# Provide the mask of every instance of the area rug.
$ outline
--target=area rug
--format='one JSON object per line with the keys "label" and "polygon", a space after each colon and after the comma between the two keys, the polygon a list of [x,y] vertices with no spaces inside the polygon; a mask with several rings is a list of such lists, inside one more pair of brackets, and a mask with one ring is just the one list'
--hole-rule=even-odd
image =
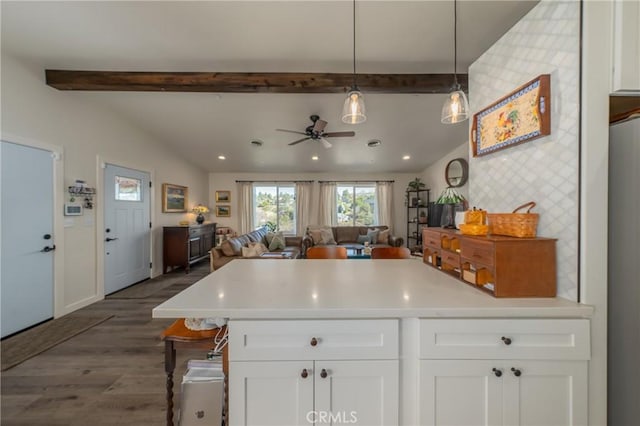
{"label": "area rug", "polygon": [[113,317],[113,315],[106,315],[97,317],[67,316],[52,320],[8,338],[0,343],[1,370],[4,371],[17,365],[32,357],[45,351]]}

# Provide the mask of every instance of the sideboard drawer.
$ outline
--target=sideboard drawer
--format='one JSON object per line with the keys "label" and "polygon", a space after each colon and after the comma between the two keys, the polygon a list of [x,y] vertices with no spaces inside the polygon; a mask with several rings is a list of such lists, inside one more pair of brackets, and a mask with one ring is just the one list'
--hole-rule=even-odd
{"label": "sideboard drawer", "polygon": [[494,255],[493,244],[489,242],[474,240],[470,238],[464,238],[461,243],[461,257],[472,262],[479,262],[488,266],[493,266],[495,262]]}
{"label": "sideboard drawer", "polygon": [[420,359],[544,359],[567,360],[590,360],[590,343],[589,320],[579,319],[506,320],[500,319],[461,319],[441,320],[422,319],[420,323]]}
{"label": "sideboard drawer", "polygon": [[312,360],[365,359],[397,359],[399,350],[398,320],[385,320],[267,320],[263,321],[239,320],[229,322],[229,356],[231,361],[270,360]]}
{"label": "sideboard drawer", "polygon": [[424,228],[423,233],[423,245],[429,247],[436,249],[441,249],[440,233],[438,232],[430,231]]}

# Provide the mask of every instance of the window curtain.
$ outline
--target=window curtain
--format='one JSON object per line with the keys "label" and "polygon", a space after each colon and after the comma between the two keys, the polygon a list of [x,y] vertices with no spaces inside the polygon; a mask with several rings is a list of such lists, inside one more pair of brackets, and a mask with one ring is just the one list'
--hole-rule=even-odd
{"label": "window curtain", "polygon": [[335,182],[320,182],[320,196],[319,203],[318,224],[325,226],[337,226],[337,197],[336,188],[337,186]]}
{"label": "window curtain", "polygon": [[254,230],[253,219],[253,186],[252,182],[238,182],[238,191],[240,195],[239,200],[239,213],[240,217],[239,226],[239,234],[244,234]]}
{"label": "window curtain", "polygon": [[378,225],[385,225],[392,229],[393,227],[393,182],[377,182],[376,185],[377,211],[377,217]]}
{"label": "window curtain", "polygon": [[310,225],[312,190],[313,186],[312,182],[296,182],[296,235],[301,236],[305,234],[307,226]]}

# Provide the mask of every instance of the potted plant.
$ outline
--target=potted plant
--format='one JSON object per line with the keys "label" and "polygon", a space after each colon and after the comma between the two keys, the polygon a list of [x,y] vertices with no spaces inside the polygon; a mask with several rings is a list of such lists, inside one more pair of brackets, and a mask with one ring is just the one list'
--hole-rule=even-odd
{"label": "potted plant", "polygon": [[421,180],[420,178],[416,177],[413,181],[409,182],[408,185],[407,191],[416,191],[422,189],[424,189],[426,186]]}
{"label": "potted plant", "polygon": [[418,219],[421,224],[427,223],[427,215],[425,211],[421,211]]}

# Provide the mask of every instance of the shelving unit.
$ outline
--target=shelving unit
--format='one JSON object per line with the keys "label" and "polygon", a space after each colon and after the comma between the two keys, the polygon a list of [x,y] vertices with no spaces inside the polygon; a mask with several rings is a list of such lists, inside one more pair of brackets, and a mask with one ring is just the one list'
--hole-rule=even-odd
{"label": "shelving unit", "polygon": [[[430,189],[420,189],[418,190],[407,190],[406,193],[407,217],[407,238],[406,240],[407,248],[411,249],[415,246],[422,246],[422,228],[427,226],[428,210],[428,205],[430,201]],[[420,222],[420,216],[423,211],[425,213],[424,222]]]}

